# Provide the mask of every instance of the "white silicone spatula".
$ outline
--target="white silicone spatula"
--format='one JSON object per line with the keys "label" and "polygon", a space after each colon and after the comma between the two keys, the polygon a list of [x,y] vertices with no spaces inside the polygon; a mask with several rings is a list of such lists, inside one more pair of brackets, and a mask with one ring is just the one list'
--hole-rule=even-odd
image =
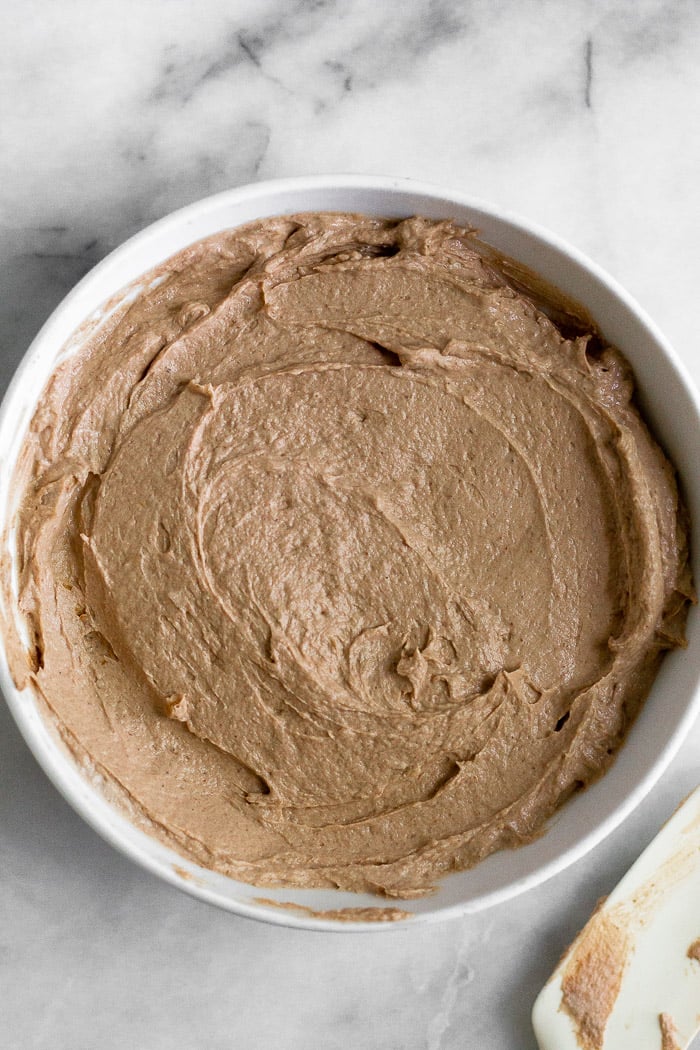
{"label": "white silicone spatula", "polygon": [[685,1050],[700,1027],[700,787],[680,807],[592,917],[567,952],[535,1002],[532,1019],[540,1050]]}

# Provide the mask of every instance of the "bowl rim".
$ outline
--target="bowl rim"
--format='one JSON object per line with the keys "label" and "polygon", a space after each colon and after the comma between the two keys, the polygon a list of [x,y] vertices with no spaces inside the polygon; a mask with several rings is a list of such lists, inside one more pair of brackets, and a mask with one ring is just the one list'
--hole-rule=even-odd
{"label": "bowl rim", "polygon": [[[70,805],[103,838],[137,864],[190,895],[239,915],[278,925],[319,931],[352,932],[400,929],[466,915],[506,901],[548,880],[587,854],[626,819],[653,787],[675,756],[700,711],[700,691],[697,686],[685,710],[648,771],[603,820],[559,854],[510,883],[470,900],[411,915],[406,921],[388,922],[339,921],[297,913],[286,908],[228,898],[190,878],[185,879],[175,871],[171,861],[152,856],[136,836],[125,837],[119,829],[123,822],[132,830],[140,831],[116,806],[103,802],[120,819],[107,822],[94,796],[97,792],[57,740],[41,714],[30,687],[18,691],[8,668],[4,639],[0,631],[0,689],[23,738],[44,772]],[[700,397],[686,367],[661,331],[635,299],[605,270],[577,248],[539,224],[481,198],[448,187],[405,177],[338,173],[271,179],[230,188],[175,210],[130,236],[87,272],[54,309],[31,342],[16,369],[0,404],[0,434],[17,393],[25,386],[36,353],[49,342],[56,350],[66,342],[55,338],[65,316],[85,291],[108,276],[122,259],[169,230],[185,231],[189,224],[230,204],[239,205],[295,193],[373,191],[398,198],[420,196],[448,206],[456,206],[503,224],[571,260],[583,271],[598,281],[634,315],[678,377],[694,409],[700,431]],[[15,459],[2,457],[0,472],[13,471]],[[265,215],[290,214],[292,210],[274,211],[274,204]],[[123,282],[112,288],[112,295],[124,287]],[[157,841],[145,833],[140,833],[147,841]],[[266,888],[251,887],[264,895]]]}

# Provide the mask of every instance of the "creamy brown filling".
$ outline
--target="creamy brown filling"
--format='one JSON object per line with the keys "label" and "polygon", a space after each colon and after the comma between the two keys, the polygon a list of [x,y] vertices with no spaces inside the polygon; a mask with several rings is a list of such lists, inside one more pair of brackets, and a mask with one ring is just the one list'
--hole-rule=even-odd
{"label": "creamy brown filling", "polygon": [[32,644],[15,639],[13,669],[19,684],[31,680],[75,754],[97,768],[134,817],[189,857],[252,883],[340,887],[406,897],[427,892],[441,874],[471,865],[498,848],[529,841],[563,799],[604,771],[654,678],[663,649],[680,644],[691,581],[673,471],[632,404],[632,379],[622,355],[585,333],[568,339],[469,232],[448,222],[375,220],[356,215],[311,214],[263,221],[201,241],[169,260],[54,373],[32,423],[18,469],[19,608]]}

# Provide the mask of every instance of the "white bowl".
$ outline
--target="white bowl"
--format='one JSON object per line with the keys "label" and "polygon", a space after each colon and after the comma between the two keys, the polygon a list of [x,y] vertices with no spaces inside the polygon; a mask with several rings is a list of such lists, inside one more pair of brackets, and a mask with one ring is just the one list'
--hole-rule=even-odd
{"label": "white bowl", "polygon": [[[642,407],[657,436],[679,470],[694,525],[693,551],[700,552],[700,482],[696,460],[700,443],[700,398],[669,344],[632,298],[595,264],[548,232],[460,193],[403,179],[368,176],[319,176],[258,183],[215,195],[169,215],[129,240],[96,266],[59,305],[32,343],[11,384],[0,409],[0,528],[11,509],[9,486],[15,460],[45,382],[76,329],[119,290],[185,246],[212,233],[262,217],[311,210],[343,210],[393,217],[417,214],[475,225],[487,242],[530,267],[588,308],[609,341],[619,347],[634,367]],[[624,819],[654,785],[678,749],[700,707],[700,617],[694,608],[688,622],[689,649],[668,654],[650,695],[609,773],[586,791],[570,800],[552,819],[544,836],[527,846],[494,854],[472,870],[444,877],[433,897],[400,903],[411,917],[397,923],[338,922],[259,902],[258,898],[291,903],[318,910],[377,905],[377,898],[331,890],[262,890],[196,866],[138,829],[100,794],[99,788],[82,773],[38,709],[30,689],[19,692],[11,680],[4,651],[0,656],[0,684],[19,729],[42,767],[73,808],[107,840],[138,863],[189,893],[233,912],[279,924],[325,930],[385,929],[462,915],[499,903],[549,878],[585,854]]]}

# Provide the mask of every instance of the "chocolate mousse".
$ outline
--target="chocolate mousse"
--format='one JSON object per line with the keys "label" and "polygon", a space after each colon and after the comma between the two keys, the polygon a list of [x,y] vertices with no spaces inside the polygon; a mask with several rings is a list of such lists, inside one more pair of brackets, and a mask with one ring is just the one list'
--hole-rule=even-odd
{"label": "chocolate mousse", "polygon": [[450,222],[320,213],[267,219],[196,242],[147,275],[54,371],[37,407],[15,474],[17,580],[6,579],[13,675],[19,687],[30,684],[73,755],[134,820],[188,858],[252,884],[344,888],[397,898],[424,895],[446,872],[467,868],[495,850],[531,841],[565,799],[605,771],[651,686],[665,650],[680,645],[692,587],[687,558],[687,529],[672,469],[635,407],[630,367],[596,330],[524,286],[473,233]]}

